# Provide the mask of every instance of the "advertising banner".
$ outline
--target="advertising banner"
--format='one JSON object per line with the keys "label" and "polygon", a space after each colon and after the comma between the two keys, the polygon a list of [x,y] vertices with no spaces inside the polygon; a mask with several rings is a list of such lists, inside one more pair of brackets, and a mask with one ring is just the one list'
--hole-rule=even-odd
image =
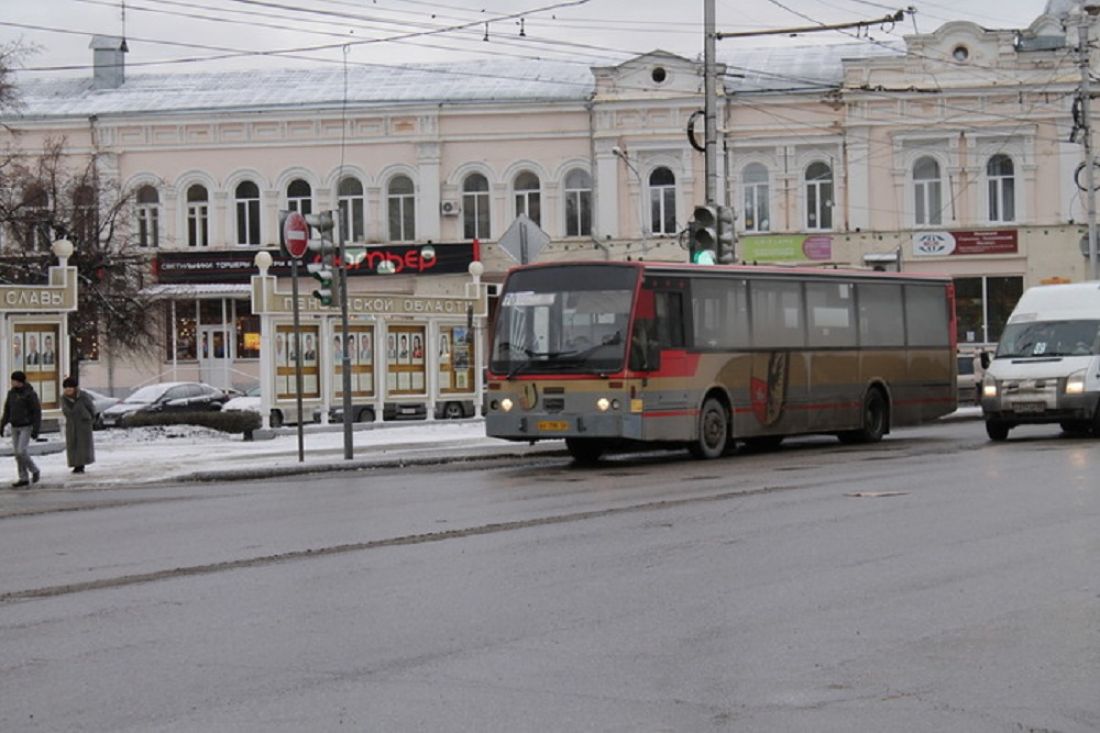
{"label": "advertising banner", "polygon": [[740,260],[747,262],[784,262],[807,261],[828,261],[832,259],[832,237],[828,235],[764,235],[762,236],[743,236],[740,241]]}
{"label": "advertising banner", "polygon": [[958,255],[1012,254],[1018,252],[1018,232],[1012,228],[1007,230],[986,230],[950,232],[942,231],[919,232],[912,235],[913,253],[914,257],[936,257]]}

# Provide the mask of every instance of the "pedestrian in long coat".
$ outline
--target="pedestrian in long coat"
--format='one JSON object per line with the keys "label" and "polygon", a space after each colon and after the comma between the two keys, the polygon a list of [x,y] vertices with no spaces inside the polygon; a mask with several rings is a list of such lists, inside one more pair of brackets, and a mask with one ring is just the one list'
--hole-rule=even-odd
{"label": "pedestrian in long coat", "polygon": [[95,462],[93,428],[96,416],[95,403],[87,393],[80,391],[77,379],[68,376],[63,382],[63,392],[61,405],[65,420],[66,451],[68,464],[76,474],[84,473],[85,466]]}

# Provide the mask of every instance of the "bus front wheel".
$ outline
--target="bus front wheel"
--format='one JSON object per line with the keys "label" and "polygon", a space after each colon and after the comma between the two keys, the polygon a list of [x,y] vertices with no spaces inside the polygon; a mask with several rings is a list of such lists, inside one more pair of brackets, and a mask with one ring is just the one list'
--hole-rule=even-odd
{"label": "bus front wheel", "polygon": [[1005,441],[1009,435],[1010,425],[1000,420],[991,418],[986,420],[986,429],[988,437],[993,441]]}
{"label": "bus front wheel", "polygon": [[725,452],[729,436],[729,412],[720,401],[712,397],[706,399],[700,412],[698,432],[698,438],[688,446],[693,457],[704,459],[712,459],[720,457]]}
{"label": "bus front wheel", "polygon": [[880,389],[872,389],[866,396],[862,412],[862,428],[845,432],[839,435],[840,440],[845,443],[875,443],[881,441],[887,429],[888,412],[886,400]]}
{"label": "bus front wheel", "polygon": [[568,451],[576,463],[584,465],[591,465],[597,463],[605,452],[606,447],[603,441],[591,439],[567,438],[565,442]]}

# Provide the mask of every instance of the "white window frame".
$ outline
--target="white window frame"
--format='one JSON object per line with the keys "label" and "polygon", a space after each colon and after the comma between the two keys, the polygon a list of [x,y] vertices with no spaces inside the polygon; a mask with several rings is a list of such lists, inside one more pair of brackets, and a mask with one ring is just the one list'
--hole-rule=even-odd
{"label": "white window frame", "polygon": [[[742,170],[742,221],[746,222],[743,230],[748,233],[764,233],[770,231],[771,204],[770,199],[770,184],[771,172],[765,164],[758,162],[753,162],[745,166]],[[764,181],[750,181],[748,173],[751,168],[761,168],[764,172]],[[763,201],[767,210],[767,216],[762,222],[759,214],[761,201]],[[748,226],[750,206],[754,214],[752,227]]]}
{"label": "white window frame", "polygon": [[[233,190],[234,202],[234,239],[237,246],[248,247],[260,246],[263,242],[261,201],[259,185],[250,179],[244,179],[236,183]],[[244,183],[250,183],[257,188],[255,197],[242,198],[238,196],[238,190]],[[257,238],[257,242],[241,241],[242,212],[245,240],[252,228],[253,218],[255,216]]]}
{"label": "white window frame", "polygon": [[[209,247],[210,241],[210,189],[205,183],[191,183],[184,189],[185,209],[185,239],[189,248]],[[206,196],[205,200],[199,201],[190,201],[188,197],[191,190],[196,186],[202,188]]]}
{"label": "white window frame", "polygon": [[[287,183],[286,189],[287,211],[296,211],[304,215],[308,215],[313,213],[313,197],[314,187],[310,182],[303,178],[298,177],[293,179]],[[291,195],[290,188],[299,181],[309,187],[309,196]]]}
{"label": "white window frame", "polygon": [[[661,165],[653,168],[649,173],[646,179],[647,185],[649,215],[648,219],[651,229],[651,233],[656,236],[673,236],[677,234],[676,211],[676,203],[678,180],[672,168],[666,165]],[[660,169],[667,170],[672,176],[673,180],[672,184],[653,184],[652,177]],[[670,210],[672,223],[670,230],[666,226],[668,222]]]}
{"label": "white window frame", "polygon": [[[533,171],[524,169],[517,174],[513,180],[513,192],[514,212],[517,217],[521,214],[527,215],[536,225],[541,226],[542,210],[541,194],[542,190],[542,181],[540,176]],[[537,185],[533,188],[518,188],[518,184],[521,178],[529,175]],[[532,203],[536,204],[538,211],[534,216],[530,215]]]}
{"label": "white window frame", "polygon": [[[835,206],[836,186],[836,177],[834,165],[823,159],[817,159],[808,163],[803,170],[803,176],[804,223],[806,231],[832,231],[834,227],[833,212]],[[825,166],[829,171],[829,178],[811,180],[808,173],[812,167],[819,164]],[[811,225],[810,220],[810,193],[813,189],[816,202],[813,213],[816,218],[816,223]],[[826,197],[822,195],[827,186],[829,194],[827,198],[828,204],[824,203]],[[827,215],[829,221],[823,226],[822,221]]]}
{"label": "white window frame", "polygon": [[[933,155],[921,155],[914,160],[910,170],[913,195],[913,226],[918,227],[942,227],[944,223],[944,188],[943,163]],[[936,177],[917,178],[917,167],[925,160],[932,162],[935,166]]]}
{"label": "white window frame", "polygon": [[[135,227],[137,236],[136,241],[137,246],[145,248],[159,248],[160,194],[156,187],[150,184],[139,186],[134,194],[135,206]],[[148,188],[152,190],[156,197],[156,202],[140,202],[140,193]]]}
{"label": "white window frame", "polygon": [[[563,216],[565,220],[563,231],[567,237],[586,237],[592,235],[592,222],[594,214],[592,210],[592,178],[590,173],[582,168],[571,168],[564,177],[564,189]],[[569,200],[573,202],[576,214],[575,228],[577,233],[570,234]],[[584,176],[587,186],[570,186],[570,177],[579,173]],[[586,199],[589,213],[589,219],[587,228],[585,228],[582,213]]]}
{"label": "white window frame", "polygon": [[[365,188],[361,180],[357,176],[347,175],[339,180],[336,187],[337,199],[337,209],[339,216],[339,236],[344,243],[365,242],[366,222],[366,201]],[[347,180],[359,185],[359,193],[341,193],[341,187]],[[356,203],[359,209],[356,213]]]}
{"label": "white window frame", "polygon": [[[386,183],[386,197],[387,203],[386,210],[387,234],[390,241],[397,242],[404,242],[415,241],[416,235],[416,184],[412,177],[404,173],[394,174]],[[393,184],[400,178],[408,181],[412,188],[412,192],[393,192]],[[391,213],[392,207],[396,205],[398,211],[396,233]],[[406,217],[411,217],[412,232],[408,232],[405,227]]]}
{"label": "white window frame", "polygon": [[[1011,155],[1002,152],[991,155],[986,159],[984,170],[986,179],[986,220],[992,224],[1002,224],[1015,223],[1019,222],[1018,199],[1017,195],[1019,178],[1016,173],[1018,167],[1014,159]],[[1005,157],[1013,169],[1009,174],[990,175],[989,166],[996,157]],[[1005,181],[1012,181],[1011,199],[1013,212],[1011,218],[1004,216],[1006,198],[1005,193]],[[994,216],[994,205],[998,210]]]}
{"label": "white window frame", "polygon": [[[464,240],[487,240],[491,237],[492,217],[491,184],[488,177],[483,173],[475,171],[465,175],[462,181],[463,236]],[[467,185],[474,176],[478,176],[486,182],[486,189],[476,191],[468,190]],[[485,216],[487,232],[482,232],[479,223],[482,212]],[[472,212],[472,233],[468,226],[467,212]]]}

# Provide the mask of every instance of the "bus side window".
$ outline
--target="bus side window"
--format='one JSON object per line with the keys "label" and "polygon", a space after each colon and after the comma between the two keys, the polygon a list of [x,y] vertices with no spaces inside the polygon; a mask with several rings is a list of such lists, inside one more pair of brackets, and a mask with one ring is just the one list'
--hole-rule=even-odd
{"label": "bus side window", "polygon": [[685,339],[684,298],[682,292],[674,291],[659,291],[654,294],[656,317],[656,339],[661,348],[683,348],[687,345]]}
{"label": "bus side window", "polygon": [[660,345],[655,336],[656,324],[653,319],[643,318],[636,318],[632,335],[629,368],[634,371],[653,371],[660,369]]}

